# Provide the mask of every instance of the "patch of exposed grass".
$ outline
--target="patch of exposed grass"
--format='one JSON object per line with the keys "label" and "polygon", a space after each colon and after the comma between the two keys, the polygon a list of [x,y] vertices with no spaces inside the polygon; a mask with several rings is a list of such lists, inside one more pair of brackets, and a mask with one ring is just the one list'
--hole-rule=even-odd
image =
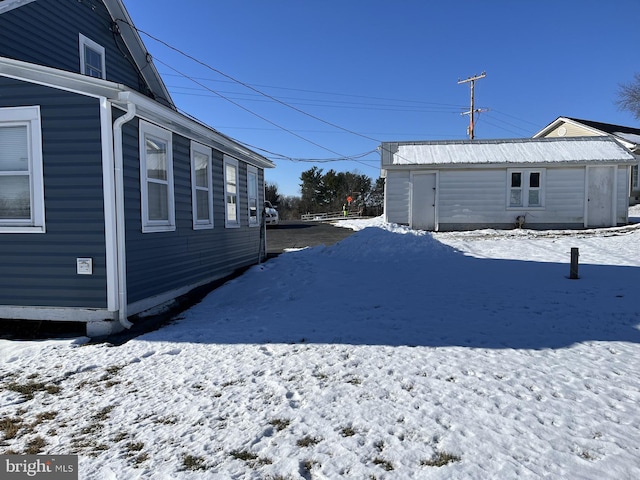
{"label": "patch of exposed grass", "polygon": [[245,461],[252,461],[257,459],[258,455],[253,453],[246,450],[234,450],[230,452],[230,454],[233,458]]}
{"label": "patch of exposed grass", "polygon": [[585,450],[581,452],[580,452],[579,456],[584,459],[587,460],[595,460],[596,458],[589,452]]}
{"label": "patch of exposed grass", "polygon": [[278,431],[282,431],[290,425],[290,421],[289,419],[285,419],[275,418],[277,419],[273,419],[268,423],[272,426]]}
{"label": "patch of exposed grass", "polygon": [[107,419],[110,413],[115,407],[113,406],[109,406],[105,407],[93,416],[92,418],[98,421],[103,421]]}
{"label": "patch of exposed grass", "polygon": [[305,479],[313,479],[312,470],[316,465],[320,465],[318,461],[312,460],[306,460],[301,462],[299,468],[299,472],[301,476]]}
{"label": "patch of exposed grass", "polygon": [[320,380],[326,380],[330,377],[325,373],[320,371],[314,371],[312,375],[316,378]]}
{"label": "patch of exposed grass", "polygon": [[380,466],[382,468],[386,471],[390,471],[394,470],[392,463],[384,459],[377,457],[375,458],[374,458],[372,462],[376,465]]}
{"label": "patch of exposed grass", "polygon": [[134,457],[133,462],[134,460],[134,466],[138,466],[143,463],[149,459],[149,454],[145,453],[142,453]]}
{"label": "patch of exposed grass", "polygon": [[202,457],[191,455],[183,455],[182,465],[184,470],[196,471],[199,470],[207,470],[208,468],[206,465],[205,459]]}
{"label": "patch of exposed grass", "polygon": [[176,417],[170,416],[168,417],[161,417],[154,420],[154,423],[158,424],[169,425],[174,425],[178,423],[178,419]]}
{"label": "patch of exposed grass", "polygon": [[239,379],[235,380],[232,380],[224,382],[221,386],[223,388],[224,388],[236,385],[241,385],[243,382],[243,380]]}
{"label": "patch of exposed grass", "polygon": [[344,437],[349,437],[353,436],[357,433],[355,429],[354,429],[350,426],[346,426],[348,427],[344,427],[340,430],[340,434]]}
{"label": "patch of exposed grass", "polygon": [[12,439],[16,437],[19,431],[22,426],[22,418],[15,418],[3,417],[0,421],[0,431],[2,431],[5,440]]}
{"label": "patch of exposed grass", "polygon": [[321,438],[310,436],[309,435],[299,439],[295,444],[299,447],[309,447],[317,444],[321,442],[322,440]]}
{"label": "patch of exposed grass", "polygon": [[24,453],[28,455],[36,455],[40,453],[47,444],[47,443],[42,437],[38,436],[26,443],[26,448]]}
{"label": "patch of exposed grass", "polygon": [[271,459],[266,458],[262,458],[255,454],[246,450],[234,450],[230,452],[230,456],[236,459],[241,460],[246,462],[253,467],[257,466],[268,465],[272,463]]}
{"label": "patch of exposed grass", "polygon": [[106,373],[112,376],[117,374],[125,367],[122,365],[115,365],[111,366],[106,369]]}
{"label": "patch of exposed grass", "polygon": [[461,460],[459,456],[445,452],[437,452],[431,459],[427,460],[422,460],[420,464],[423,466],[436,467],[440,467],[445,466],[451,463],[457,462]]}
{"label": "patch of exposed grass", "polygon": [[48,384],[41,382],[30,381],[26,383],[10,382],[4,388],[22,395],[25,401],[33,399],[36,393],[41,392],[45,392],[52,395],[60,392],[61,388],[56,385]]}
{"label": "patch of exposed grass", "polygon": [[101,430],[104,427],[99,423],[94,423],[82,428],[80,431],[81,435],[88,435],[93,434]]}
{"label": "patch of exposed grass", "polygon": [[52,420],[56,418],[58,414],[58,412],[53,411],[49,411],[47,412],[42,412],[38,414],[37,414],[35,422],[38,424],[44,423],[46,421]]}
{"label": "patch of exposed grass", "polygon": [[144,447],[144,443],[142,442],[130,442],[125,445],[125,448],[130,452],[136,452],[141,451]]}

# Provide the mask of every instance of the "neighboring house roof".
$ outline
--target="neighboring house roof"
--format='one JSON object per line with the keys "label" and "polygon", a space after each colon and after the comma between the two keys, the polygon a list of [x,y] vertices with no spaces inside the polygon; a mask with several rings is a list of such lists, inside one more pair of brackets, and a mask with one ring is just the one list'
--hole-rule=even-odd
{"label": "neighboring house roof", "polygon": [[403,166],[408,165],[434,166],[497,165],[549,164],[594,162],[603,163],[634,163],[635,157],[611,138],[602,137],[534,138],[493,140],[441,141],[417,142],[386,142],[382,144],[382,168],[393,165]]}
{"label": "neighboring house roof", "polygon": [[559,117],[532,137],[539,138],[545,136],[564,123],[568,123],[578,127],[583,128],[592,134],[599,135],[610,135],[620,142],[631,151],[640,151],[640,128],[636,128],[606,123],[568,117]]}

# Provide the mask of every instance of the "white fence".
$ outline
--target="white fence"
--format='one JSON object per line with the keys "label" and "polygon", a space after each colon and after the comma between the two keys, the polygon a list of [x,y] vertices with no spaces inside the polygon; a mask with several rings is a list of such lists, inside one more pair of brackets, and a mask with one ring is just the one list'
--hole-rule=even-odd
{"label": "white fence", "polygon": [[331,212],[321,213],[305,214],[301,215],[301,221],[323,221],[338,220],[347,218],[352,217],[360,217],[356,212],[349,212],[346,216],[342,210],[338,212]]}

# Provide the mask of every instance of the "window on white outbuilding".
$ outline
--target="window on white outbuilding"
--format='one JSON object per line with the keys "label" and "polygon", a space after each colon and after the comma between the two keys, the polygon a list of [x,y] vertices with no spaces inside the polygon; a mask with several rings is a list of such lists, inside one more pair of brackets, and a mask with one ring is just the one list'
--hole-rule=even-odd
{"label": "window on white outbuilding", "polygon": [[258,226],[260,221],[259,219],[258,202],[258,171],[256,167],[248,166],[247,177],[248,208],[249,218],[249,226]]}
{"label": "window on white outbuilding", "polygon": [[238,183],[239,178],[238,171],[238,161],[225,155],[224,160],[225,194],[225,226],[231,228],[240,226],[238,198]]}
{"label": "window on white outbuilding", "polygon": [[512,169],[508,169],[508,190],[507,194],[508,200],[508,207],[513,208],[539,208],[544,206],[544,170],[538,170],[524,169],[520,170]]}
{"label": "window on white outbuilding", "polygon": [[638,179],[638,173],[639,169],[638,165],[633,165],[632,168],[631,172],[632,180],[631,185],[633,190],[637,190],[639,186]]}
{"label": "window on white outbuilding", "polygon": [[82,74],[97,78],[106,79],[105,56],[105,48],[82,34],[79,34],[80,60],[80,69]]}
{"label": "window on white outbuilding", "polygon": [[40,110],[38,106],[0,108],[0,233],[45,233],[44,191]]}
{"label": "window on white outbuilding", "polygon": [[140,170],[141,186],[142,232],[152,232],[171,231],[175,230],[175,207],[173,173],[172,140],[171,132],[140,120]]}
{"label": "window on white outbuilding", "polygon": [[212,154],[210,148],[192,141],[191,144],[191,169],[193,224],[193,229],[202,229],[213,228],[213,200],[212,177]]}

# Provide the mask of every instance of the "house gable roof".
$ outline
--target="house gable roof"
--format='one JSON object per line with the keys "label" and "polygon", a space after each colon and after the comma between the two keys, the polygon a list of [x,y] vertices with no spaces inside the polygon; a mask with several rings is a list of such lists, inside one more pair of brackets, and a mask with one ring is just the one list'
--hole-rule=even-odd
{"label": "house gable roof", "polygon": [[135,104],[137,115],[181,135],[217,149],[243,161],[261,168],[271,168],[276,167],[273,162],[213,128],[202,123],[121,84],[76,73],[27,62],[0,57],[0,76],[33,83],[96,98],[104,98],[125,109],[128,104]]}
{"label": "house gable roof", "polygon": [[165,84],[157,70],[133,22],[126,9],[122,0],[103,0],[105,5],[111,16],[118,26],[120,34],[128,49],[131,53],[132,57],[142,76],[157,100],[167,105],[175,110],[175,105]]}
{"label": "house gable roof", "polygon": [[[113,27],[117,26],[117,30],[129,53],[139,73],[149,90],[150,95],[155,100],[177,111],[177,109],[165,84],[157,70],[135,26],[124,5],[123,0],[101,0],[113,21]],[[33,2],[36,0],[0,0],[0,15]]]}
{"label": "house gable roof", "polygon": [[13,9],[18,8],[29,3],[35,0],[0,0],[0,14],[4,13]]}
{"label": "house gable roof", "polygon": [[617,140],[630,150],[635,152],[640,151],[640,128],[636,128],[606,123],[568,117],[559,117],[534,135],[533,138],[540,138],[546,136],[564,124],[570,124],[584,130],[590,135],[607,135],[612,137]]}
{"label": "house gable roof", "polygon": [[635,157],[610,137],[602,137],[532,138],[516,139],[420,142],[388,142],[381,145],[382,167],[416,165],[438,167],[485,166],[510,166],[537,165],[601,163],[624,164],[634,164]]}

